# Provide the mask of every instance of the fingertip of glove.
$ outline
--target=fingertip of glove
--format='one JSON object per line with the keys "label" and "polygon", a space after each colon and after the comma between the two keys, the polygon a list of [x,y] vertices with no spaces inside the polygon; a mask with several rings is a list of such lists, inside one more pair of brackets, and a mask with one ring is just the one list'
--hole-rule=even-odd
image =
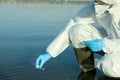
{"label": "fingertip of glove", "polygon": [[40,66],[38,65],[35,66],[36,69],[40,69]]}

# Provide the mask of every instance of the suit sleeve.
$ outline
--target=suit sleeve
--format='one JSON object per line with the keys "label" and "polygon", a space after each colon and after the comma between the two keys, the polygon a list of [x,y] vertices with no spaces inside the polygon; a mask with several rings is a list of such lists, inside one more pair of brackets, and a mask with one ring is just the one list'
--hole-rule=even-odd
{"label": "suit sleeve", "polygon": [[74,24],[74,20],[72,19],[71,19],[64,30],[52,41],[46,49],[47,53],[48,51],[52,57],[56,57],[57,56],[69,46],[70,42],[69,35],[69,31]]}

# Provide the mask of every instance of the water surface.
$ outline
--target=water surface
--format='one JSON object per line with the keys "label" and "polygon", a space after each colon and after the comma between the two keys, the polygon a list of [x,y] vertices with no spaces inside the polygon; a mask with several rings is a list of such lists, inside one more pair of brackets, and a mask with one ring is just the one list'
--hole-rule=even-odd
{"label": "water surface", "polygon": [[46,48],[49,44],[62,29],[64,28],[68,21],[82,6],[78,5],[29,5],[21,4],[17,5],[13,4],[0,4],[0,80],[76,80],[79,74],[80,70],[77,64],[77,63],[72,46],[68,47],[62,54],[55,58],[50,60],[44,67],[47,69],[45,71],[37,70],[34,67],[35,60],[38,55],[44,53]]}

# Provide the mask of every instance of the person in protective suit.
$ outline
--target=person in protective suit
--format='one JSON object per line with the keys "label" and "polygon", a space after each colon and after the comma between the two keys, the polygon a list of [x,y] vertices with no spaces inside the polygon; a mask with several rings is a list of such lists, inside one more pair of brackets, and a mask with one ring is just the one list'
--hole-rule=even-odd
{"label": "person in protective suit", "polygon": [[[74,18],[70,19],[70,20],[66,26],[63,30],[49,45],[46,49],[46,51],[45,53],[38,56],[36,60],[36,68],[38,69],[42,69],[43,65],[51,58],[57,57],[63,51],[71,44],[73,45],[78,61],[80,67],[83,71],[83,73],[87,73],[94,72],[96,68],[105,74],[106,76],[118,78],[120,77],[120,65],[119,61],[120,53],[119,49],[120,45],[120,4],[120,0],[96,0],[92,1],[86,6],[81,9]],[[94,54],[97,54],[95,53],[102,55],[102,57],[98,59],[99,58],[94,59]],[[82,79],[78,78],[80,79],[78,80],[84,80]]]}

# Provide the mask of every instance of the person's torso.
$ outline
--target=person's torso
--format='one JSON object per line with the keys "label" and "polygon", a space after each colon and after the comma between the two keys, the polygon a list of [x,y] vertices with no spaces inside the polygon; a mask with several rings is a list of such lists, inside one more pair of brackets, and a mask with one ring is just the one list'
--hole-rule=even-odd
{"label": "person's torso", "polygon": [[112,6],[109,10],[107,6],[104,6],[100,5],[102,6],[95,5],[95,8],[96,18],[99,24],[103,27],[104,27],[105,31],[106,30],[108,37],[109,38],[120,38],[120,13],[119,15],[120,11],[120,5],[116,5],[118,4],[114,5],[113,4],[113,8]]}

